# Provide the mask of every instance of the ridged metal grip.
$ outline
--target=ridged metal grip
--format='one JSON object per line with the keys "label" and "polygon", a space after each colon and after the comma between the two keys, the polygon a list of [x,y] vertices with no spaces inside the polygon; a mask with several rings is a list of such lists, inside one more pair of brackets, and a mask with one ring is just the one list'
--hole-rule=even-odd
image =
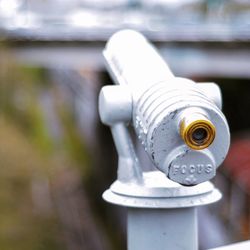
{"label": "ridged metal grip", "polygon": [[[224,116],[216,105],[204,95],[204,93],[197,88],[195,83],[189,80],[181,78],[175,78],[168,82],[165,81],[157,83],[148,89],[143,93],[134,107],[133,118],[134,127],[140,141],[157,167],[166,172],[168,167],[166,167],[166,155],[170,154],[173,148],[184,146],[184,141],[181,135],[181,123],[185,118],[185,117],[190,119],[193,116],[202,116],[211,121],[211,117],[218,116],[226,125]],[[191,150],[192,148],[188,145],[185,146],[186,150]]]}

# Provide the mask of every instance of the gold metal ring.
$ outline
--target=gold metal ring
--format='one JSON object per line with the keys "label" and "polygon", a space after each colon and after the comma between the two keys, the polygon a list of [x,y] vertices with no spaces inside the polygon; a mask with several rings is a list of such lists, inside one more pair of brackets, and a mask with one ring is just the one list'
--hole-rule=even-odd
{"label": "gold metal ring", "polygon": [[205,118],[207,117],[202,117],[202,119],[192,119],[192,117],[190,118],[186,118],[182,119],[180,126],[180,132],[181,136],[186,144],[191,148],[195,150],[201,150],[206,148],[209,147],[214,140],[216,134],[216,130],[215,127],[212,122],[207,119]]}

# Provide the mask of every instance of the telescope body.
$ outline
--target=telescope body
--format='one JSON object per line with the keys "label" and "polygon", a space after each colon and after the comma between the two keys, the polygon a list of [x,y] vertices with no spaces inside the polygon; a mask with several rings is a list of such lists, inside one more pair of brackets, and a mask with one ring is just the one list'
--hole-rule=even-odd
{"label": "telescope body", "polygon": [[221,111],[221,97],[219,87],[213,83],[202,83],[198,84],[188,79],[175,77],[164,60],[158,53],[152,44],[147,41],[145,37],[137,32],[129,30],[124,30],[113,35],[108,42],[104,51],[104,55],[108,70],[117,86],[106,86],[102,88],[99,99],[99,109],[102,122],[112,127],[116,124],[132,124],[137,136],[154,165],[170,179],[183,185],[195,185],[208,180],[215,176],[217,167],[222,163],[229,149],[230,137],[228,125],[225,117]]}

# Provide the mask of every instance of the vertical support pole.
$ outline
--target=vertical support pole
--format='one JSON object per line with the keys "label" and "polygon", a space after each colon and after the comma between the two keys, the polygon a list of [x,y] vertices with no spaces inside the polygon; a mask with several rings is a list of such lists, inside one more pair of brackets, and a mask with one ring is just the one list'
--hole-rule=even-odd
{"label": "vertical support pole", "polygon": [[190,208],[159,209],[137,208],[128,208],[128,225],[127,229],[128,237],[128,250],[175,250],[179,249],[192,250],[198,250],[197,213],[195,206]]}

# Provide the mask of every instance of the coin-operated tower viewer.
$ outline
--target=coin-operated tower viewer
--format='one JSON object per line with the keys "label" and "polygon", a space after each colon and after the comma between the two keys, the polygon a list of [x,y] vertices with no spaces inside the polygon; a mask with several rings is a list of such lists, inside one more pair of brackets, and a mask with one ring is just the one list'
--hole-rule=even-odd
{"label": "coin-operated tower viewer", "polygon": [[[129,208],[127,229],[129,250],[160,250],[167,249],[171,250],[180,249],[193,250],[198,249],[197,222],[196,207],[218,201],[221,197],[220,192],[208,181],[216,175],[216,169],[223,161],[228,151],[230,142],[230,135],[227,121],[221,110],[222,103],[220,89],[215,83],[196,83],[191,80],[174,76],[167,64],[152,45],[140,33],[130,30],[123,30],[114,34],[107,43],[104,53],[107,68],[116,85],[106,86],[101,89],[99,100],[99,111],[102,122],[110,127],[119,158],[117,179],[102,196],[108,202]],[[138,139],[156,168],[156,171],[144,172],[136,155],[129,131],[127,126],[132,126]]]}

